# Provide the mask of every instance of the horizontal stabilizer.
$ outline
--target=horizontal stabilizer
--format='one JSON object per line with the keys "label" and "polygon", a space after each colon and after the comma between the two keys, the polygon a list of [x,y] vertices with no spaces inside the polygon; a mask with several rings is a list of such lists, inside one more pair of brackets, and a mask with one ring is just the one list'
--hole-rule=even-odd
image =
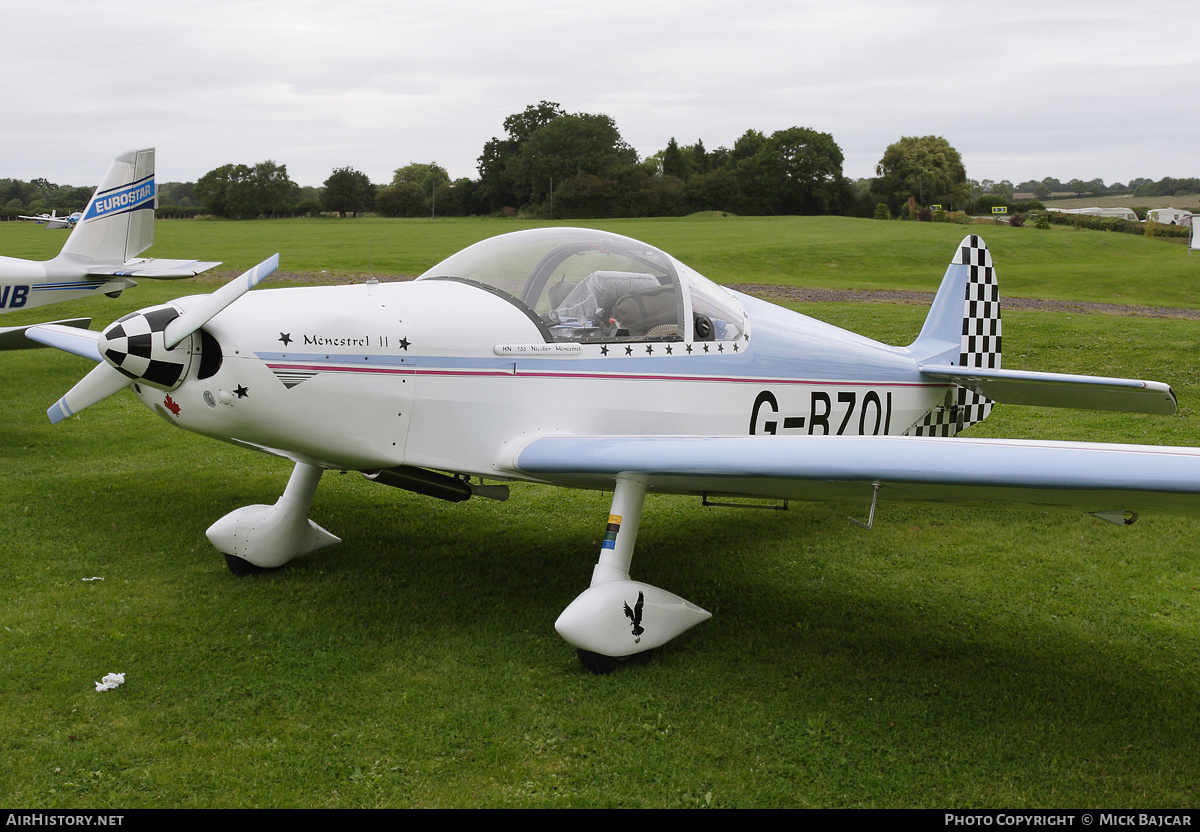
{"label": "horizontal stabilizer", "polygon": [[1065,374],[979,368],[948,365],[924,365],[919,368],[924,376],[952,382],[995,401],[1011,404],[1145,413],[1163,415],[1175,414],[1177,407],[1176,397],[1170,386],[1162,382]]}
{"label": "horizontal stabilizer", "polygon": [[172,260],[163,259],[148,259],[137,261],[133,261],[117,266],[88,266],[89,276],[98,276],[107,275],[153,279],[178,279],[192,277],[221,264],[219,261]]}
{"label": "horizontal stabilizer", "polygon": [[[98,362],[102,360],[97,344],[101,332],[58,323],[33,326],[29,328],[26,337],[41,346],[48,346]],[[80,319],[89,322],[91,319]]]}
{"label": "horizontal stabilizer", "polygon": [[[46,324],[33,324],[22,326],[0,328],[0,350],[11,350],[40,348],[46,346],[55,346],[29,334],[28,331],[36,327],[53,326],[64,329],[71,328],[77,328],[81,331],[86,332],[92,318],[76,318],[56,321]],[[75,350],[66,350],[71,353]]]}

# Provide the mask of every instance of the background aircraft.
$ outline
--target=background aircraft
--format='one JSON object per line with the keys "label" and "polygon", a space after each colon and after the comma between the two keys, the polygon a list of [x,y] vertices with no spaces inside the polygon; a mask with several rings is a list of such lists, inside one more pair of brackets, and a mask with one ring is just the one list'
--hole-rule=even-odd
{"label": "background aircraft", "polygon": [[126,316],[100,333],[50,326],[32,327],[29,337],[96,361],[98,365],[48,411],[55,423],[130,385],[147,408],[184,429],[290,459],[296,468],[279,502],[236,509],[211,526],[207,535],[237,574],[279,567],[295,557],[339,541],[306,517],[324,469],[361,471],[374,481],[452,501],[507,498],[506,479],[614,491],[604,541],[590,586],[563,612],[555,626],[590,668],[602,671],[668,641],[710,615],[676,595],[629,577],[645,495],[653,491],[724,497],[857,501],[867,510],[869,528],[877,500],[1028,505],[1086,510],[1115,524],[1131,523],[1140,511],[1195,511],[1200,505],[1200,449],[951,437],[989,415],[993,401],[1162,413],[1175,412],[1175,394],[1160,382],[1003,370],[998,290],[990,255],[980,238],[969,236],[956,251],[918,338],[908,347],[892,347],[718,286],[677,260],[644,243],[601,231],[554,227],[503,235],[464,249],[411,282],[248,292],[277,266],[278,255],[208,296],[192,296]]}
{"label": "background aircraft", "polygon": [[58,216],[55,209],[49,214],[43,214],[36,216],[28,216],[20,215],[20,219],[32,220],[40,224],[44,224],[48,230],[54,230],[73,227],[84,214],[81,212],[74,212],[68,215]]}
{"label": "background aircraft", "polygon": [[[172,260],[137,257],[153,244],[155,198],[155,150],[151,148],[126,152],[115,159],[65,243],[59,255],[48,261],[33,261],[0,256],[0,313],[104,294],[115,297],[123,290],[135,286],[134,277],[169,279],[192,277],[220,263],[191,260]],[[0,349],[40,347],[21,336],[26,327],[0,328]]]}

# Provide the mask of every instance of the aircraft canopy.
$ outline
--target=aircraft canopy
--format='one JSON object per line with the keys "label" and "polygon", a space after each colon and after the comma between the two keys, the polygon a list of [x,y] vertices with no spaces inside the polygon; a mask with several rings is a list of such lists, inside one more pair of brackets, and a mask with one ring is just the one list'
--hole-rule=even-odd
{"label": "aircraft canopy", "polygon": [[598,230],[570,228],[544,228],[501,235],[470,246],[426,271],[418,279],[449,279],[497,290],[528,309],[545,324],[554,341],[623,341],[736,340],[745,332],[745,314],[736,296],[660,250],[630,238]]}

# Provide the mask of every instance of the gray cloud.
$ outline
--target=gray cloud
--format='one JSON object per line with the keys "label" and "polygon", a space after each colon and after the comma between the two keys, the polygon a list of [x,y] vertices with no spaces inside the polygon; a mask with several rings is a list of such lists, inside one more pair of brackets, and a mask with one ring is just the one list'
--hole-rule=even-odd
{"label": "gray cloud", "polygon": [[1108,0],[1057,3],[1046,9],[961,0],[812,2],[503,2],[236,2],[216,0],[183,8],[134,0],[80,4],[25,4],[6,10],[9,70],[0,81],[5,114],[1,175],[82,184],[97,182],[109,158],[130,146],[158,146],[160,180],[190,180],[223,163],[275,159],[301,184],[320,184],[335,166],[352,165],[381,182],[409,161],[438,161],[456,176],[472,176],[484,142],[502,132],[503,117],[545,98],[574,111],[607,112],[642,156],[661,150],[670,138],[729,146],[748,128],[769,132],[798,124],[831,133],[845,151],[848,176],[870,176],[885,147],[903,135],[943,135],[962,153],[970,177],[980,179],[1163,177],[1196,175],[1191,87],[1200,70],[1194,39],[1200,6],[1172,0],[1149,7]]}

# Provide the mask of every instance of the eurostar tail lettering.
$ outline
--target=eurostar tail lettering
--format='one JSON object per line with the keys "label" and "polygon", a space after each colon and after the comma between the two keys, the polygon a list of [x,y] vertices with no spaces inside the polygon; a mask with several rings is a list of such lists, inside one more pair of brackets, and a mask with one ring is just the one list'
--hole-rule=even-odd
{"label": "eurostar tail lettering", "polygon": [[145,182],[136,184],[125,190],[95,198],[89,207],[83,219],[85,221],[106,215],[114,212],[133,207],[142,207],[153,208],[153,202],[155,195],[155,181],[151,179]]}

